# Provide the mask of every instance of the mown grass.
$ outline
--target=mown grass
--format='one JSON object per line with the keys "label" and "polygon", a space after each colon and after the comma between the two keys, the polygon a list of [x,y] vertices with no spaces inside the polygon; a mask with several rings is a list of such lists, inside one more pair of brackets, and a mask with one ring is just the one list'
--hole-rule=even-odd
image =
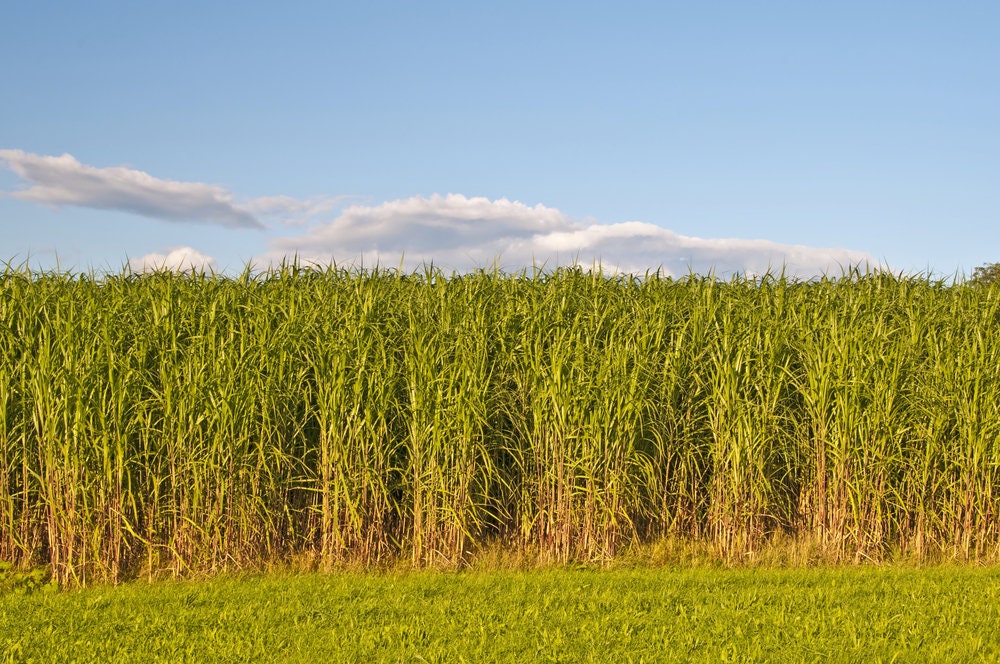
{"label": "mown grass", "polygon": [[755,661],[836,662],[992,662],[1000,658],[1000,572],[966,566],[916,569],[863,567],[811,569],[687,569],[549,570],[449,573],[281,575],[97,587],[68,593],[4,595],[0,604],[0,661],[205,662],[415,661],[438,662],[534,661],[545,662],[732,662]]}

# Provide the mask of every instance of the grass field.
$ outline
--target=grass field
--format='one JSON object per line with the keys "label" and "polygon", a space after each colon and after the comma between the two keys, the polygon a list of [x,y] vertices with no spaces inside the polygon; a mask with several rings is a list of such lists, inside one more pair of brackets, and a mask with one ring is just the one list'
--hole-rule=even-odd
{"label": "grass field", "polygon": [[1000,655],[1000,572],[969,566],[919,569],[858,567],[831,569],[548,570],[524,572],[286,575],[107,586],[62,593],[6,594],[0,598],[0,661],[203,662],[421,661],[430,662],[744,662],[994,662]]}
{"label": "grass field", "polygon": [[1000,289],[861,272],[816,282],[608,277],[575,269],[518,275],[363,272],[286,268],[232,278],[205,274],[95,275],[37,274],[9,267],[0,274],[0,560],[24,569],[47,564],[61,585],[252,570],[296,560],[324,568],[409,562],[412,567],[461,568],[491,547],[504,547],[533,562],[606,564],[631,546],[675,537],[702,543],[730,563],[752,558],[776,538],[810,546],[827,562],[878,561],[901,556],[984,562],[1000,558]]}
{"label": "grass field", "polygon": [[[578,270],[515,275],[366,272],[286,268],[234,278],[203,274],[99,275],[37,274],[9,267],[0,274],[0,650],[7,661],[992,661],[1000,659],[1000,573],[985,564],[1000,557],[1000,288],[858,273],[812,282],[607,277]],[[231,576],[267,569],[297,570],[260,576]],[[136,582],[188,576],[199,581]]]}

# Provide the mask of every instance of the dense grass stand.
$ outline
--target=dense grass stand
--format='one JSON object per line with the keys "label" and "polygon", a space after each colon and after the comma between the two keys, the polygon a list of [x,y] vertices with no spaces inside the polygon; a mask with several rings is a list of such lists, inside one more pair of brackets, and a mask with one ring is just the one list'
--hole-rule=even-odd
{"label": "dense grass stand", "polygon": [[0,558],[22,567],[48,563],[60,584],[111,581],[143,575],[210,573],[291,561],[326,567],[410,559],[415,566],[460,566],[494,546],[540,562],[607,562],[630,546],[672,537],[702,543],[727,560],[742,561],[777,540],[799,543],[830,560],[876,560],[895,554],[983,559],[998,555],[1000,500],[1000,288],[860,272],[817,281],[602,276],[576,269],[516,274],[319,270],[290,266],[234,278],[208,274],[88,275],[37,273],[9,267],[0,276]]}

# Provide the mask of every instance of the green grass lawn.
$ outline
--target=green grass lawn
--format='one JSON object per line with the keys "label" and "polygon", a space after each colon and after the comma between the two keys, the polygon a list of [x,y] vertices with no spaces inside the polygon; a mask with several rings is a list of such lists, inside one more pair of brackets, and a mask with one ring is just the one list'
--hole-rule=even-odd
{"label": "green grass lawn", "polygon": [[893,567],[828,569],[562,570],[454,573],[283,575],[99,587],[70,592],[7,592],[0,596],[0,660],[45,662],[368,661],[446,662],[533,661],[571,662],[808,661],[992,662],[1000,660],[1000,570],[968,567],[917,569]]}

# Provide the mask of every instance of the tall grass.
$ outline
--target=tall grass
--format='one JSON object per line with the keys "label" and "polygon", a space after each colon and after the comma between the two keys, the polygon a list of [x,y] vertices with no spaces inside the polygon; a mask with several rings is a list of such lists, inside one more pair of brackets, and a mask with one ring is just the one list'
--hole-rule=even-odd
{"label": "tall grass", "polygon": [[695,539],[729,560],[745,559],[777,537],[805,542],[830,560],[877,560],[896,553],[989,560],[1000,554],[1000,335],[1000,289],[860,272],[809,283],[768,276],[758,281],[608,277],[575,269],[520,274],[315,270],[293,266],[231,278],[208,274],[92,275],[37,273],[8,266],[0,276],[0,558],[25,566],[47,562],[63,584],[151,575],[209,573],[295,559],[318,565],[375,564],[407,557],[417,566],[462,565],[488,547],[505,546],[538,561],[608,561],[631,545],[666,537]]}

